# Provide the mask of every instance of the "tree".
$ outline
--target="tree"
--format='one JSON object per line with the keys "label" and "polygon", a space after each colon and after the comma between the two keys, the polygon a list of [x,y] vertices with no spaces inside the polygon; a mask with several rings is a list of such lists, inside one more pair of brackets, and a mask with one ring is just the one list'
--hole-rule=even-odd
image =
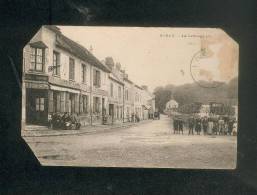
{"label": "tree", "polygon": [[213,88],[205,87],[201,87],[204,86],[208,86],[208,82],[207,84],[206,81],[202,81],[206,83],[199,83],[203,86],[196,83],[185,84],[178,86],[171,85],[167,85],[164,87],[157,87],[154,92],[156,99],[156,106],[162,113],[165,108],[166,103],[171,99],[171,97],[175,99],[179,104],[181,106],[189,104],[198,102],[204,104],[208,104],[211,102],[216,102],[223,103],[227,104],[227,102],[234,102],[231,104],[236,104],[238,97],[238,78],[236,77],[232,79],[227,83],[221,83],[220,81],[218,86]]}
{"label": "tree", "polygon": [[171,91],[168,90],[162,87],[157,87],[154,91],[156,107],[157,107],[159,111],[163,113],[164,110],[167,102],[170,100],[171,96]]}

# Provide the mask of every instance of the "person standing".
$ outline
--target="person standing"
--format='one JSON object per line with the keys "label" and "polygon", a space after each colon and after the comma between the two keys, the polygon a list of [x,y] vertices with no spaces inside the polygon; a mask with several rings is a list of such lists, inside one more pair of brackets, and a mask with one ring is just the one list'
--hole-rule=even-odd
{"label": "person standing", "polygon": [[213,134],[214,130],[214,124],[213,120],[209,118],[208,123],[208,132],[207,132],[209,135]]}
{"label": "person standing", "polygon": [[236,120],[233,124],[233,128],[232,132],[233,136],[236,136],[237,134],[237,124]]}
{"label": "person standing", "polygon": [[183,121],[184,120],[180,119],[178,124],[179,128],[179,135],[181,130],[182,134],[183,134]]}
{"label": "person standing", "polygon": [[207,133],[208,124],[208,120],[207,117],[203,117],[205,118],[202,120],[203,132],[205,136]]}
{"label": "person standing", "polygon": [[218,121],[215,119],[213,119],[213,134],[217,135],[218,133]]}
{"label": "person standing", "polygon": [[197,135],[200,135],[201,129],[201,120],[198,118],[196,122],[195,131],[196,129]]}
{"label": "person standing", "polygon": [[174,116],[173,121],[173,125],[174,135],[177,131],[178,128],[177,125],[178,127],[177,120]]}
{"label": "person standing", "polygon": [[228,135],[228,123],[226,121],[224,124],[224,135]]}
{"label": "person standing", "polygon": [[233,130],[233,126],[234,122],[233,119],[230,119],[228,123],[228,134],[231,135]]}
{"label": "person standing", "polygon": [[192,117],[190,117],[188,123],[189,129],[189,131],[188,135],[192,134],[193,136],[194,134],[194,130],[193,132],[194,128],[194,118]]}
{"label": "person standing", "polygon": [[224,133],[223,129],[224,131],[224,121],[221,116],[218,122],[219,128],[219,135],[223,135]]}

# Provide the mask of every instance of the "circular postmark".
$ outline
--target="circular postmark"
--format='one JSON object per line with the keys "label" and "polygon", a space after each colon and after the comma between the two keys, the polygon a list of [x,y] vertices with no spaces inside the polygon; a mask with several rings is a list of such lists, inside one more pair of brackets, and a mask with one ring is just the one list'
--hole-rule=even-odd
{"label": "circular postmark", "polygon": [[201,50],[195,53],[192,58],[190,62],[190,71],[192,79],[200,86],[206,88],[216,88],[220,86],[225,83],[215,80],[215,69],[209,65],[212,63],[209,63],[208,58],[210,57],[206,54],[206,50],[205,49],[201,49]]}

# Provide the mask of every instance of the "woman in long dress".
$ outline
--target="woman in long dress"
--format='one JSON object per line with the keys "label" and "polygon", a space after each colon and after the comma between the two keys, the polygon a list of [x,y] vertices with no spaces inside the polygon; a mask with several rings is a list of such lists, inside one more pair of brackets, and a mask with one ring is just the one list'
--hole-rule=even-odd
{"label": "woman in long dress", "polygon": [[207,131],[208,135],[211,135],[213,132],[213,127],[214,125],[212,120],[210,119],[209,118],[208,125],[208,130]]}
{"label": "woman in long dress", "polygon": [[232,133],[235,137],[237,134],[237,122],[234,122],[233,126],[233,130]]}

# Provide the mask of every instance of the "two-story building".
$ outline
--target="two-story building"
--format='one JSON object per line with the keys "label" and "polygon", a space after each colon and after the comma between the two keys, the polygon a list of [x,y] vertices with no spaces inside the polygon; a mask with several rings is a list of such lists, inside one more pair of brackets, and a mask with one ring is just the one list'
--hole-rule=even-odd
{"label": "two-story building", "polygon": [[142,117],[143,119],[147,119],[152,118],[153,114],[155,110],[155,96],[151,93],[149,91],[147,86],[146,85],[142,85],[144,86],[141,86],[142,90],[141,92],[142,96],[142,102],[141,100],[142,108],[142,112],[143,116]]}
{"label": "two-story building", "polygon": [[125,74],[124,77],[124,121],[126,122],[128,122],[132,121],[132,114],[135,113],[134,106],[134,83],[130,80],[129,79],[127,74]]}
{"label": "two-story building", "polygon": [[46,124],[50,113],[75,113],[85,117],[85,121],[89,123],[99,120],[107,105],[108,93],[108,84],[107,77],[110,72],[109,68],[102,63],[95,57],[87,49],[63,35],[57,27],[53,26],[42,26],[36,34],[24,48],[23,73],[23,103],[24,111],[22,119],[23,123],[42,124]]}
{"label": "two-story building", "polygon": [[140,86],[135,84],[134,87],[134,91],[133,89],[134,93],[134,114],[141,120],[143,119],[142,100],[142,90],[143,90]]}
{"label": "two-story building", "polygon": [[111,57],[107,58],[106,58],[105,62],[111,71],[111,73],[109,73],[108,80],[109,87],[108,106],[108,113],[110,117],[112,123],[115,122],[123,122],[124,118],[123,119],[124,113],[124,88],[123,75],[123,71],[119,68],[121,68],[120,64],[116,64],[116,67]]}

